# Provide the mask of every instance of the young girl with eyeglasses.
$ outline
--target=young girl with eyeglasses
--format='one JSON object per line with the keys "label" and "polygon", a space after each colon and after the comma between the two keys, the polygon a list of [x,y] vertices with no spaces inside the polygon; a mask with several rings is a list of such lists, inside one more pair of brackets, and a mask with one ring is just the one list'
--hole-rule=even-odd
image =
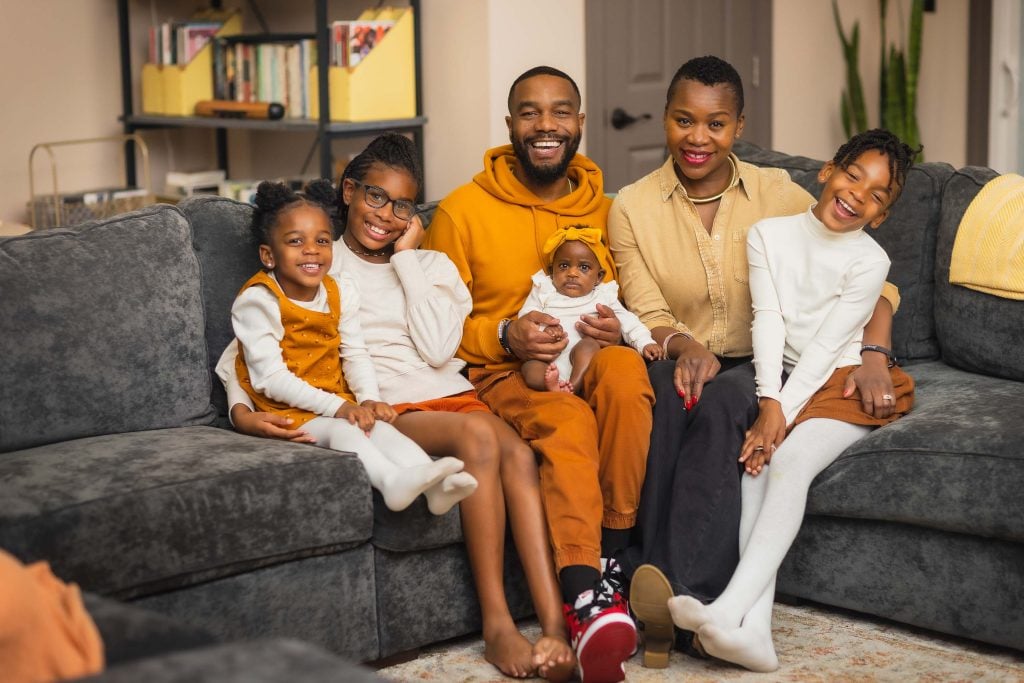
{"label": "young girl with eyeglasses", "polygon": [[358,317],[358,293],[342,276],[337,279],[327,274],[333,262],[331,208],[337,196],[329,181],[317,181],[298,194],[279,183],[260,183],[251,227],[264,268],[243,285],[232,307],[232,324],[240,347],[234,365],[242,387],[256,407],[288,417],[330,449],[356,452],[374,486],[392,511],[406,509],[419,494],[426,494],[431,512],[442,515],[476,488],[476,482],[456,458],[431,459],[422,449],[391,426],[397,414],[389,404],[380,401],[373,365],[366,350]]}
{"label": "young girl with eyeglasses", "polygon": [[[339,222],[345,231],[334,244],[333,275],[344,271],[358,286],[368,304],[359,308],[359,319],[382,396],[398,414],[393,425],[431,455],[458,458],[478,483],[476,493],[460,502],[463,531],[481,607],[486,659],[508,676],[540,675],[552,680],[568,680],[576,663],[567,639],[540,498],[538,473],[534,454],[515,432],[478,400],[468,380],[460,372],[465,363],[454,357],[463,333],[463,321],[471,309],[471,297],[452,261],[444,253],[418,249],[424,233],[414,202],[423,181],[414,144],[402,135],[385,133],[350,162],[340,182]],[[543,635],[533,645],[520,633],[513,620],[504,594],[503,565],[506,513],[534,602]],[[253,412],[226,377],[224,357],[217,368],[227,385],[235,427],[245,433],[308,441],[309,434],[266,412]]]}

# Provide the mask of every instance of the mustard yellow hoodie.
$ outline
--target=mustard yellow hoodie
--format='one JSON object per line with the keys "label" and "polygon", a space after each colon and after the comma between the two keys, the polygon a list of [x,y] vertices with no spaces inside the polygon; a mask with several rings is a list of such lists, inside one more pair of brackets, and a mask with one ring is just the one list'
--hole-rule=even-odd
{"label": "mustard yellow hoodie", "polygon": [[[497,336],[498,323],[503,319],[515,317],[531,289],[531,276],[543,267],[542,246],[555,230],[570,225],[585,224],[602,229],[607,245],[607,216],[611,202],[603,193],[603,175],[595,163],[578,153],[571,162],[567,173],[574,187],[572,193],[546,204],[517,180],[512,169],[517,162],[511,144],[486,151],[484,169],[469,183],[455,190],[440,203],[427,232],[423,247],[444,252],[451,258],[472,295],[473,309],[466,321],[458,356],[470,365],[492,370],[515,369],[520,363],[503,352]],[[606,281],[615,278],[615,268],[609,257],[603,264]]]}

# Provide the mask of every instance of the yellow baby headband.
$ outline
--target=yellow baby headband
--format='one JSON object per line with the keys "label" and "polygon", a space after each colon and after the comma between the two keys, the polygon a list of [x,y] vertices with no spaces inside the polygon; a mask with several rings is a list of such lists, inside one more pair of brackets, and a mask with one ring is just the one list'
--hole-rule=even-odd
{"label": "yellow baby headband", "polygon": [[603,262],[606,254],[606,248],[602,240],[603,235],[600,229],[587,226],[568,226],[555,231],[544,244],[542,251],[546,264],[550,264],[557,249],[567,241],[576,240],[583,242],[592,249],[600,262]]}

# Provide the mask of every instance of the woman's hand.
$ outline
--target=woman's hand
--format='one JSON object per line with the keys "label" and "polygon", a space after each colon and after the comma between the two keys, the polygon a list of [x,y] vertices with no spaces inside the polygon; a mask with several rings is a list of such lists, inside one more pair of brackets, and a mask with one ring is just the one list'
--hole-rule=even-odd
{"label": "woman's hand", "polygon": [[858,390],[860,393],[863,410],[868,414],[881,419],[890,417],[895,409],[894,389],[887,356],[882,353],[867,351],[862,356],[862,365],[848,375],[842,396],[849,398]]}
{"label": "woman's hand", "polygon": [[365,406],[360,406],[350,402],[345,401],[339,409],[335,413],[334,417],[348,420],[350,423],[355,425],[367,433],[371,430],[375,422],[375,418],[373,409]]}
{"label": "woman's hand", "polygon": [[408,222],[407,226],[399,238],[394,243],[394,250],[396,253],[402,251],[419,248],[425,236],[425,231],[421,221],[418,215],[414,215]]}
{"label": "woman's hand", "polygon": [[393,406],[385,402],[369,400],[365,400],[360,405],[371,409],[375,418],[388,423],[393,423],[398,415]]}
{"label": "woman's hand", "polygon": [[248,435],[304,443],[316,443],[315,437],[300,429],[290,429],[291,419],[274,413],[264,412],[254,412],[247,406],[243,404],[236,404],[231,407],[231,419],[236,431]]}
{"label": "woman's hand", "polygon": [[510,322],[507,332],[508,342],[515,356],[522,360],[536,360],[549,363],[555,360],[568,343],[568,338],[561,326],[558,318],[536,311],[530,311],[525,315]]}
{"label": "woman's hand", "polygon": [[612,309],[606,305],[598,303],[596,307],[597,315],[583,315],[575,325],[581,335],[592,338],[597,341],[602,348],[618,344],[622,341],[621,330],[621,323]]}
{"label": "woman's hand", "polygon": [[674,374],[674,382],[678,395],[683,399],[685,409],[689,410],[697,403],[703,390],[704,384],[714,378],[722,366],[716,356],[694,339],[685,337],[677,359]]}
{"label": "woman's hand", "polygon": [[744,463],[746,472],[752,476],[757,476],[770,461],[775,451],[785,438],[786,434],[786,421],[780,403],[776,400],[762,397],[759,401],[759,414],[753,425],[746,433],[746,437],[742,447],[739,462]]}

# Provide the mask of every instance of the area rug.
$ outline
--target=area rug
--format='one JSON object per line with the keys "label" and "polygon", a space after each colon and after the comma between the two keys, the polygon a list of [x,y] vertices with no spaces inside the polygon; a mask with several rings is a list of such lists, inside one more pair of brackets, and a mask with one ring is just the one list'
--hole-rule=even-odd
{"label": "area rug", "polygon": [[[990,681],[1024,683],[1024,654],[960,639],[946,637],[847,612],[835,611],[816,606],[776,604],[774,612],[774,632],[781,668],[773,674],[755,674],[721,662],[696,659],[673,651],[668,669],[658,670],[643,668],[639,654],[626,664],[627,681],[646,682],[671,680],[692,682],[735,681],[859,682],[916,681],[932,683],[951,681]],[[511,681],[483,660],[483,643],[478,637],[452,641],[423,651],[416,659],[378,670],[378,675],[395,682],[432,681],[485,683]],[[520,625],[525,635],[532,640],[540,634],[535,622],[527,622]]]}

